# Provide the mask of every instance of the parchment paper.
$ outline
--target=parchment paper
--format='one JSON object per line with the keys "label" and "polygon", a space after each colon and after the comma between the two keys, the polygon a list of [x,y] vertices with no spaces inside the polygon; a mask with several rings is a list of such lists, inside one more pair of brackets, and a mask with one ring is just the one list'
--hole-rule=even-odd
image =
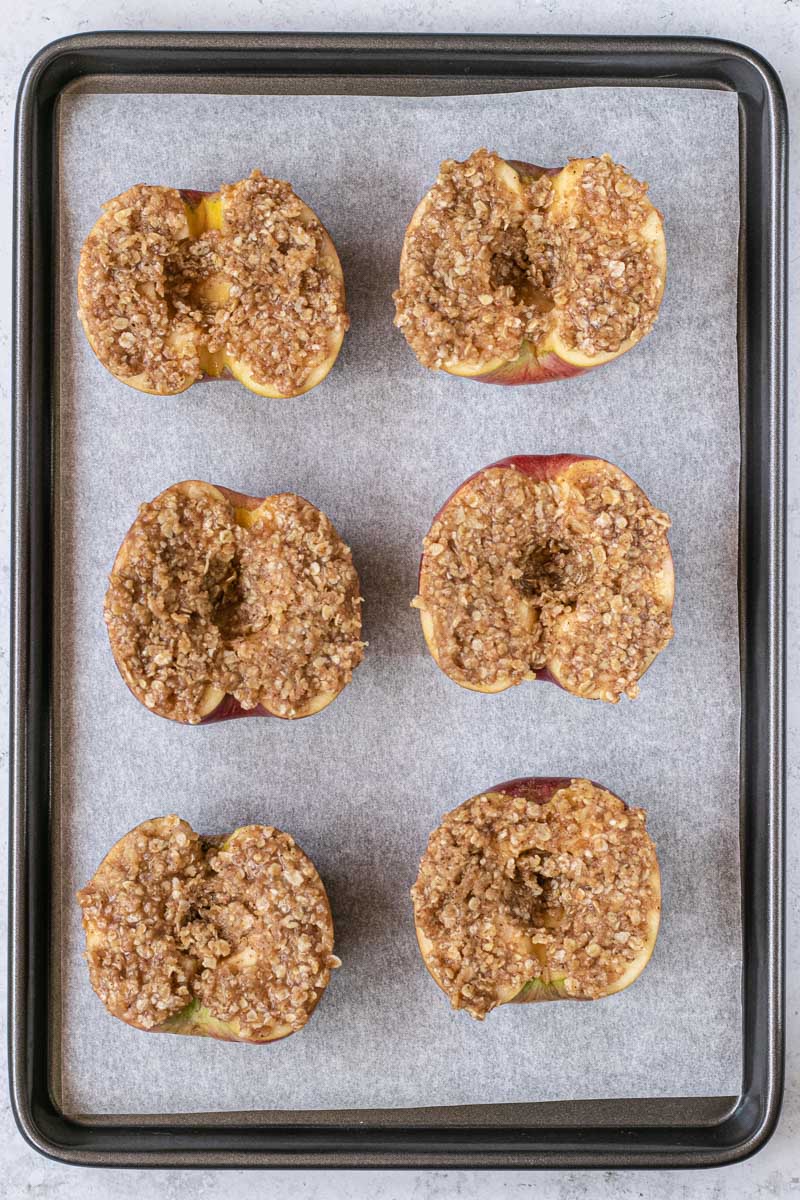
{"label": "parchment paper", "polygon": [[[738,738],[737,528],[739,437],[735,328],[738,214],[737,99],[728,93],[654,89],[575,89],[465,98],[81,95],[63,101],[61,136],[60,546],[61,670],[61,895],[54,898],[61,954],[61,1100],[68,1113],[100,1113],[434,1105],[581,1098],[736,1093],[741,1077]],[[618,462],[672,518],[677,588],[675,641],[643,679],[641,700],[612,707],[578,700],[550,685],[525,685],[493,698],[462,691],[434,667],[412,609],[421,539],[441,501],[472,471],[509,453],[589,452]],[[652,199],[665,212],[670,265],[662,313],[652,336],[618,362],[577,380],[517,389],[492,388],[425,371],[392,325],[392,295],[405,223],[443,158],[465,156],[478,145],[547,164],[606,150],[651,184]],[[367,656],[347,691],[325,713],[306,721],[245,720],[196,729],[154,718],[128,693],[112,661],[101,614],[107,571],[139,503],[173,482],[195,476],[256,495],[294,489],[325,509],[352,546],[365,597]],[[74,292],[79,247],[105,200],[138,181],[205,188],[242,178],[255,165],[294,184],[332,232],[344,266],[353,324],[334,372],[310,397],[282,402],[256,398],[234,382],[201,385],[174,399],[149,398],[115,382],[95,360],[78,325]],[[647,809],[663,872],[664,919],[653,961],[633,988],[606,1001],[504,1008],[481,1024],[452,1011],[424,969],[415,945],[408,892],[429,833],[447,809],[502,780],[525,774],[586,775]],[[147,817],[173,811],[208,833],[258,821],[285,827],[314,859],[330,892],[342,966],[305,1031],[269,1048],[142,1034],[109,1017],[90,989],[75,894],[115,839]]]}

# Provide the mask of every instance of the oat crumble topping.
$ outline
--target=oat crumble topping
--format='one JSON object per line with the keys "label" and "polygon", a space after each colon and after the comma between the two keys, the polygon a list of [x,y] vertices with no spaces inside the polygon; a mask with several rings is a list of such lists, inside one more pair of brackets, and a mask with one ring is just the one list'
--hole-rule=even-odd
{"label": "oat crumble topping", "polygon": [[87,938],[86,958],[94,991],[113,1015],[144,1030],[153,1030],[197,1000],[217,1020],[231,1025],[231,1035],[244,1040],[266,1040],[286,1024],[293,1033],[305,1024],[328,983],[334,965],[332,919],[324,887],[312,863],[288,835],[268,826],[245,826],[226,839],[200,838],[184,820],[170,816],[143,822],[114,846],[88,885],[77,894]]}
{"label": "oat crumble topping", "polygon": [[617,352],[627,339],[644,337],[655,321],[663,287],[663,273],[641,228],[653,209],[646,196],[647,185],[634,179],[607,155],[585,161],[579,185],[569,193],[569,203],[560,203],[551,176],[520,173],[522,192],[518,197],[497,174],[507,168],[499,155],[480,149],[463,162],[445,161],[418,219],[409,228],[403,250],[395,320],[423,366],[439,369],[447,365],[517,359],[525,341],[536,347],[555,326],[566,346],[589,356]]}
{"label": "oat crumble topping", "polygon": [[245,710],[261,705],[282,717],[300,716],[323,693],[337,693],[348,683],[363,654],[359,585],[350,550],[341,540],[329,519],[313,505],[292,493],[272,496],[249,528],[238,524],[234,504],[207,484],[181,484],[168,489],[150,503],[143,504],[112,569],[104,612],[115,660],[134,693],[148,708],[178,721],[196,723],[204,717],[203,704],[209,688],[234,697]]}
{"label": "oat crumble topping", "polygon": [[669,556],[669,517],[652,506],[644,494],[621,469],[600,460],[584,460],[550,481],[538,481],[511,466],[492,467],[473,478],[449,501],[425,538],[419,595],[413,603],[432,619],[437,663],[456,682],[481,689],[517,684],[548,668],[572,693],[616,702],[623,693],[633,699],[638,693],[638,679],[672,637],[671,604],[658,591],[658,576]]}
{"label": "oat crumble topping", "polygon": [[530,980],[557,984],[569,999],[595,999],[607,994],[652,942],[661,897],[655,848],[645,829],[645,813],[587,780],[571,780],[543,803],[527,794],[488,793],[472,798],[448,814],[430,837],[412,893],[416,926],[430,943],[425,960],[453,1005],[480,1019],[500,1003],[517,995]]}
{"label": "oat crumble topping", "polygon": [[335,250],[323,226],[286,183],[253,171],[249,179],[220,188],[225,226],[192,236],[183,198],[176,189],[138,184],[104,205],[104,212],[82,246],[78,285],[80,314],[91,344],[101,362],[118,378],[141,377],[145,389],[162,395],[178,392],[203,376],[203,355],[224,351],[230,359],[244,366],[257,384],[289,396],[301,391],[312,372],[331,355],[333,342],[348,328],[343,281]]}

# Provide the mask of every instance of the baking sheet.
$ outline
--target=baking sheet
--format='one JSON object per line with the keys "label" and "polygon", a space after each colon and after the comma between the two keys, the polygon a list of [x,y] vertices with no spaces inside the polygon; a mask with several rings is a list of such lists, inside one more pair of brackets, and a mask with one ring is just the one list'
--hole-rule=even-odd
{"label": "baking sheet", "polygon": [[[735,1094],[741,1082],[737,555],[739,438],[735,335],[738,215],[738,122],[734,94],[670,89],[569,89],[508,95],[426,99],[178,95],[75,95],[62,100],[60,143],[60,483],[59,894],[53,901],[61,957],[56,1096],[67,1114],[411,1106],[607,1097]],[[393,327],[391,298],[405,223],[443,157],[464,157],[479,144],[545,164],[606,150],[651,184],[652,199],[665,212],[670,260],[666,295],[655,333],[624,359],[580,379],[530,388],[490,388],[424,371]],[[434,667],[408,604],[415,591],[420,541],[441,501],[471,471],[509,453],[593,453],[621,464],[673,518],[677,637],[644,678],[641,700],[612,707],[577,700],[551,685],[525,685],[493,698],[461,691]],[[343,696],[322,715],[296,724],[250,719],[191,730],[154,718],[129,695],[112,662],[101,617],[107,570],[140,501],[189,476],[259,495],[295,489],[327,511],[352,547],[362,584],[368,656]],[[343,262],[353,325],[332,376],[309,396],[286,402],[261,400],[230,381],[198,385],[182,397],[155,400],[117,384],[96,362],[77,324],[74,284],[80,245],[104,200],[140,180],[207,189],[245,176],[253,165],[290,180],[331,231]],[[429,832],[446,809],[504,779],[524,774],[587,775],[647,809],[662,868],[665,913],[654,959],[633,989],[599,1003],[507,1007],[480,1024],[452,1011],[423,968],[415,945],[408,892]],[[174,811],[209,833],[260,820],[290,830],[316,863],[331,895],[342,966],[304,1033],[268,1048],[144,1035],[108,1017],[89,986],[75,894],[115,839],[146,817]]]}

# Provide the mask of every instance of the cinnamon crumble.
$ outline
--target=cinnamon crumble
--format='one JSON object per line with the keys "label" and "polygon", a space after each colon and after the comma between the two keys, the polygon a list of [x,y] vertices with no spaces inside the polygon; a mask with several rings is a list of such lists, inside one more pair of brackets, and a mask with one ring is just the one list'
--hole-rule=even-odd
{"label": "cinnamon crumble", "polygon": [[272,495],[256,512],[252,525],[240,525],[234,503],[211,485],[188,483],[173,486],[142,507],[116,558],[105,601],[105,617],[114,656],[127,683],[146,707],[175,720],[196,724],[206,715],[209,694],[232,695],[245,710],[260,706],[282,717],[304,716],[321,696],[339,693],[362,658],[359,582],[349,549],[341,540],[329,519],[310,503],[293,494]]}
{"label": "cinnamon crumble", "polygon": [[607,156],[571,162],[560,175],[580,171],[576,185],[559,189],[559,179],[523,163],[508,164],[496,154],[480,149],[463,162],[444,161],[435,184],[413,218],[404,243],[395,321],[422,364],[432,368],[516,360],[527,342],[535,349],[555,330],[567,347],[589,356],[617,352],[629,339],[640,340],[654,325],[663,289],[663,270],[643,227],[654,210],[646,196],[647,188]]}
{"label": "cinnamon crumble", "polygon": [[333,955],[333,925],[325,889],[313,865],[289,835],[267,826],[245,826],[226,838],[200,838],[184,820],[170,816],[146,821],[122,838],[106,856],[91,881],[77,894],[87,938],[86,956],[93,988],[111,1014],[143,1030],[166,1028],[177,1032],[210,1033],[236,1040],[265,1041],[303,1028],[340,961]]}
{"label": "cinnamon crumble", "polygon": [[425,538],[419,595],[414,602],[432,626],[433,651],[441,668],[458,683],[479,689],[500,690],[549,670],[563,686],[579,695],[616,702],[623,693],[633,699],[638,693],[638,679],[671,638],[671,584],[665,589],[661,573],[670,560],[667,532],[671,522],[620,469],[599,459],[578,461],[556,477],[541,482],[511,466],[490,467],[465,484],[446,505]]}
{"label": "cinnamon crumble", "polygon": [[341,269],[332,242],[316,216],[299,200],[288,183],[253,172],[249,179],[220,188],[223,227],[194,229],[204,208],[190,205],[176,189],[138,184],[109,202],[82,247],[78,284],[80,313],[89,341],[101,362],[116,376],[157,394],[174,394],[201,378],[213,356],[222,354],[237,375],[243,370],[255,384],[288,396],[300,393],[317,370],[334,355],[348,325]]}
{"label": "cinnamon crumble", "polygon": [[426,963],[455,1008],[462,1008],[479,1020],[500,1003],[522,998],[526,985],[550,989],[552,998],[595,999],[610,993],[639,962],[643,968],[657,932],[660,903],[659,874],[654,844],[646,832],[644,810],[627,807],[619,798],[587,780],[566,781],[543,803],[535,785],[530,791],[517,783],[506,793],[494,791],[472,798],[449,813],[430,837],[411,896]]}

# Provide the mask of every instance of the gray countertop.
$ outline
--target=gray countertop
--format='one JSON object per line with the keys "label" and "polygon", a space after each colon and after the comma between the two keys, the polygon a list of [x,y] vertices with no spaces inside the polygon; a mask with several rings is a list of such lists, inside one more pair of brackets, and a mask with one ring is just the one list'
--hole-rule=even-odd
{"label": "gray countertop", "polygon": [[[4,262],[11,261],[10,233],[13,109],[20,74],[35,51],[54,38],[88,30],[118,29],[441,32],[644,34],[717,36],[748,44],[768,58],[782,77],[793,122],[800,112],[800,0],[705,0],[654,0],[648,5],[632,5],[629,0],[496,0],[490,8],[478,0],[285,0],[168,0],[164,3],[107,0],[0,0],[6,35],[0,49],[0,93],[3,113],[0,182],[8,216],[0,229]],[[0,1196],[91,1200],[175,1198],[193,1194],[208,1200],[235,1195],[243,1200],[264,1195],[324,1200],[341,1195],[364,1200],[464,1198],[535,1195],[544,1199],[589,1197],[638,1198],[800,1196],[800,996],[800,829],[793,820],[794,786],[800,772],[796,738],[800,735],[800,685],[790,683],[788,701],[789,762],[787,1072],[785,1108],[777,1132],[762,1152],[744,1164],[718,1171],[641,1173],[299,1172],[138,1172],[81,1170],[46,1161],[28,1148],[14,1127],[4,1087],[0,1093]],[[798,357],[790,356],[788,622],[789,680],[796,680],[800,669],[800,607],[793,588],[800,585],[800,419],[794,409],[798,394]],[[7,371],[0,381],[0,480],[0,706],[7,708],[9,495],[7,489],[10,415]],[[790,213],[790,330],[797,336],[800,227],[796,205]],[[6,287],[0,302],[0,343],[9,356],[11,299]],[[790,197],[798,196],[800,157],[795,149],[790,161]],[[7,749],[0,746],[0,784],[5,802]],[[6,820],[1,821],[0,834],[5,845]]]}

